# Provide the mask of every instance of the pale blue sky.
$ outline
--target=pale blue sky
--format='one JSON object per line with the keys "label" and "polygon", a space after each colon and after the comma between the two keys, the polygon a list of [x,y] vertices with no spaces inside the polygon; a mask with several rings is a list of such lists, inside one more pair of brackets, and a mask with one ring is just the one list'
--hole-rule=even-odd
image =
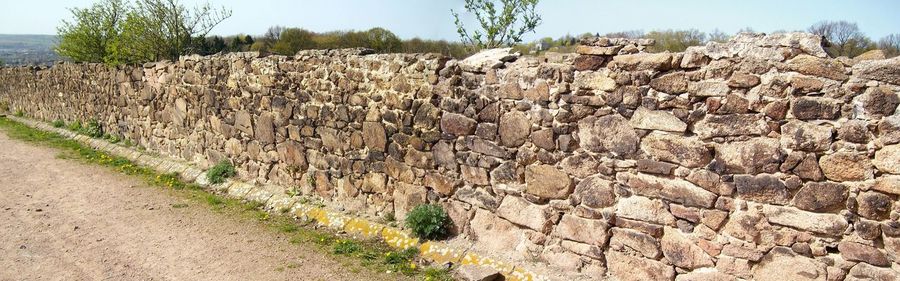
{"label": "pale blue sky", "polygon": [[[549,36],[556,37],[569,33],[575,35],[586,32],[606,33],[615,31],[695,28],[707,32],[717,28],[730,34],[744,27],[751,27],[758,31],[789,30],[803,29],[820,20],[844,20],[857,22],[861,30],[876,40],[885,35],[900,32],[900,1],[880,0],[839,1],[835,0],[764,0],[744,1],[686,0],[680,1],[658,0],[543,0],[537,7],[545,22],[527,40]],[[210,3],[229,7],[235,14],[214,30],[213,34],[226,35],[241,33],[262,34],[269,26],[276,25],[306,28],[315,31],[362,29],[378,26],[389,29],[402,38],[457,39],[449,9],[462,9],[463,0],[332,0],[324,1],[302,0],[214,0]],[[94,0],[0,0],[0,34],[54,34],[56,25],[63,19],[70,16],[67,7],[87,7]],[[206,0],[181,0],[189,5]]]}

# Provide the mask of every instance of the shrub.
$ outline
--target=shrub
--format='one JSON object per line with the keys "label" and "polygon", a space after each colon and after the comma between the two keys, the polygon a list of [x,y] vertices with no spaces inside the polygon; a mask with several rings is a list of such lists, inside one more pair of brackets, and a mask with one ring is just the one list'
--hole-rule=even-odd
{"label": "shrub", "polygon": [[94,119],[92,119],[83,127],[81,133],[90,137],[95,138],[100,138],[104,135],[101,127],[98,121]]}
{"label": "shrub", "polygon": [[74,121],[68,125],[68,129],[75,132],[80,132],[82,128],[82,125],[80,121]]}
{"label": "shrub", "polygon": [[18,110],[13,114],[17,117],[24,117],[24,111],[20,110]]}
{"label": "shrub", "polygon": [[448,234],[448,226],[450,222],[449,216],[447,214],[441,206],[434,204],[424,204],[415,207],[408,213],[405,221],[407,227],[411,229],[414,235],[420,238],[427,239],[436,239],[441,238]]}
{"label": "shrub", "polygon": [[64,121],[60,120],[56,120],[52,122],[52,126],[56,128],[60,128],[64,126],[65,125]]}
{"label": "shrub", "polygon": [[224,182],[228,178],[233,177],[236,173],[234,166],[230,162],[226,161],[222,161],[217,164],[211,168],[207,171],[207,178],[210,183],[215,184],[219,184]]}

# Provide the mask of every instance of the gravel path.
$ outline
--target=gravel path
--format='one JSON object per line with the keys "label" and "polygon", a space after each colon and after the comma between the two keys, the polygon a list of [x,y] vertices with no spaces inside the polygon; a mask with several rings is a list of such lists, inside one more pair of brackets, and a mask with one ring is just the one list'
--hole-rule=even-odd
{"label": "gravel path", "polygon": [[220,213],[160,189],[147,186],[138,180],[101,167],[57,158],[57,151],[10,139],[0,131],[0,280],[367,280],[397,280],[399,276],[373,272],[354,266],[348,267],[309,245],[292,245],[287,237],[255,222]]}

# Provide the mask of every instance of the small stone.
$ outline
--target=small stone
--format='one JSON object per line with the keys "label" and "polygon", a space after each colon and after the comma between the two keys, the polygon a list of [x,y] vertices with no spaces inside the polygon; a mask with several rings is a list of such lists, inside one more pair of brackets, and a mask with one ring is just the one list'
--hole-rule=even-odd
{"label": "small stone", "polygon": [[660,242],[662,251],[665,257],[673,264],[678,267],[689,269],[694,269],[702,267],[709,267],[714,265],[710,256],[704,252],[701,248],[694,244],[678,230],[670,227],[665,227],[664,234]]}
{"label": "small stone", "polygon": [[587,219],[565,214],[562,217],[556,228],[554,229],[553,236],[573,241],[599,246],[603,246],[606,242],[607,236],[606,234],[609,227],[605,222],[598,220]]}
{"label": "small stone", "polygon": [[840,105],[837,100],[821,97],[801,97],[794,100],[791,107],[791,112],[795,118],[802,120],[814,120],[819,119],[832,120],[838,118],[840,111]]}
{"label": "small stone", "polygon": [[547,165],[531,165],[525,168],[526,193],[546,199],[566,199],[573,190],[571,178],[565,173],[553,166]]}
{"label": "small stone", "polygon": [[765,138],[760,137],[744,141],[728,143],[720,145],[716,148],[716,157],[717,161],[721,160],[724,165],[727,172],[734,173],[756,174],[759,173],[772,173],[777,172],[780,165],[783,154],[781,150],[779,141],[777,139]]}
{"label": "small stone", "polygon": [[826,272],[825,265],[820,263],[813,259],[794,254],[790,249],[782,247],[776,247],[763,257],[757,265],[753,269],[753,279],[763,281],[798,280],[807,280],[811,281],[816,280],[824,280],[826,276]]}
{"label": "small stone", "polygon": [[363,140],[367,148],[378,151],[384,152],[387,142],[386,136],[386,132],[383,125],[379,122],[363,122],[362,130],[363,136]]}
{"label": "small stone", "polygon": [[650,82],[650,87],[657,91],[669,94],[679,94],[684,93],[688,91],[688,82],[689,82],[685,76],[684,72],[672,72],[653,79]]}
{"label": "small stone", "polygon": [[890,59],[882,60],[863,61],[853,66],[853,71],[854,75],[860,78],[885,82],[896,85],[900,85],[900,58],[895,57]]}
{"label": "small stone", "polygon": [[885,173],[896,174],[900,174],[900,144],[892,145],[886,146],[882,148],[875,153],[874,161],[872,161],[872,164],[881,171]]}
{"label": "small stone", "polygon": [[602,178],[600,175],[595,175],[584,179],[576,185],[573,197],[575,199],[583,205],[592,208],[603,208],[611,206],[615,204],[616,198],[614,191],[612,182]]}
{"label": "small stone", "polygon": [[470,135],[474,133],[476,126],[477,122],[473,119],[467,117],[463,115],[454,113],[444,113],[441,118],[441,128],[442,132],[452,134],[457,136],[461,136]]}
{"label": "small stone", "polygon": [[746,73],[740,72],[736,72],[729,78],[728,82],[728,86],[738,88],[752,88],[760,83],[760,79],[758,76]]}
{"label": "small stone", "polygon": [[763,212],[770,223],[792,227],[798,229],[836,237],[841,235],[848,226],[846,219],[842,216],[834,214],[816,213],[804,211],[796,208],[770,205],[763,205]]}
{"label": "small stone", "polygon": [[711,80],[695,82],[689,84],[687,91],[690,93],[700,97],[715,97],[726,96],[731,90],[729,87],[727,82],[723,81]]}
{"label": "small stone", "polygon": [[870,87],[861,95],[854,98],[855,103],[858,103],[865,113],[866,113],[870,116],[876,117],[887,116],[894,114],[900,101],[900,97],[894,91],[889,88],[883,86],[881,87]]}
{"label": "small stone", "polygon": [[501,142],[504,146],[511,147],[517,147],[523,145],[530,134],[531,123],[524,113],[517,111],[505,113],[500,119],[499,131]]}
{"label": "small stone", "polygon": [[675,217],[666,209],[664,204],[658,200],[652,200],[648,198],[639,196],[632,196],[625,198],[620,198],[616,205],[616,215],[624,218],[650,222],[665,225],[675,225]]}
{"label": "small stone", "polygon": [[658,258],[661,254],[659,247],[659,242],[651,236],[638,231],[622,228],[612,228],[611,231],[610,248],[617,250],[623,250],[626,248],[636,251],[645,257],[653,259]]}
{"label": "small stone", "polygon": [[703,142],[695,138],[679,136],[670,134],[652,133],[643,139],[641,143],[641,150],[659,160],[679,164],[691,168],[702,167],[708,164],[712,160],[712,156],[708,149],[704,146]]}
{"label": "small stone", "polygon": [[709,208],[713,206],[718,195],[697,186],[687,181],[679,179],[672,179],[643,174],[619,173],[617,177],[619,181],[623,182],[635,193],[644,196],[660,198],[688,206]]}
{"label": "small stone", "polygon": [[785,185],[776,177],[766,174],[761,174],[757,175],[734,175],[734,181],[738,198],[753,201],[771,204],[777,204],[782,205],[787,204],[790,200],[790,195]]}
{"label": "small stone", "polygon": [[575,81],[573,85],[578,88],[596,90],[610,92],[616,89],[617,84],[615,80],[607,76],[605,72],[595,71],[585,71],[576,73]]}
{"label": "small stone", "polygon": [[553,130],[551,129],[541,129],[543,130],[538,130],[531,133],[531,141],[538,147],[544,149],[548,151],[554,151],[556,148],[556,143]]}
{"label": "small stone", "polygon": [[869,134],[866,122],[861,120],[850,120],[843,123],[838,131],[838,137],[843,140],[848,142],[861,143],[867,143],[869,140]]}
{"label": "small stone", "polygon": [[662,53],[643,53],[615,56],[609,64],[609,69],[620,69],[628,71],[657,70],[666,70],[670,68],[672,64],[672,54],[667,52]]}
{"label": "small stone", "polygon": [[612,152],[618,155],[630,155],[636,151],[640,140],[637,134],[629,124],[627,119],[617,114],[612,114],[597,118],[591,117],[585,118],[578,122],[578,135],[581,147],[593,152],[601,153],[604,152]]}
{"label": "small stone", "polygon": [[872,189],[878,191],[895,195],[900,195],[900,176],[896,175],[882,175],[881,177],[877,178],[875,184]]}
{"label": "small stone", "polygon": [[[890,268],[880,268],[864,263],[859,263],[852,267],[844,280],[849,281],[873,281],[871,280],[881,281],[900,280],[900,272]],[[900,78],[898,78],[898,83],[900,83]]]}
{"label": "small stone", "polygon": [[819,181],[825,178],[819,166],[818,161],[814,154],[809,154],[802,159],[793,169],[793,173],[800,177],[802,179],[815,181]]}
{"label": "small stone", "polygon": [[900,143],[900,114],[896,114],[888,117],[883,118],[878,124],[877,131],[879,135],[879,139],[886,145]]}
{"label": "small stone", "polygon": [[781,144],[786,147],[793,149],[805,151],[823,151],[829,149],[831,144],[832,128],[829,126],[816,125],[801,121],[790,121],[781,127],[782,136],[781,139]]}
{"label": "small stone", "polygon": [[793,201],[793,205],[800,209],[815,212],[825,212],[840,209],[844,206],[844,202],[848,195],[848,189],[843,185],[838,183],[824,182],[807,182],[797,193],[794,197]]}
{"label": "small stone", "polygon": [[850,261],[856,261],[863,262],[877,266],[890,266],[890,262],[885,255],[879,249],[859,243],[847,241],[841,241],[838,245],[838,250],[843,258]]}
{"label": "small stone", "polygon": [[731,114],[727,115],[707,115],[705,118],[694,124],[693,132],[703,139],[717,137],[751,135],[765,135],[769,130],[764,120],[758,114]]}
{"label": "small stone", "polygon": [[573,65],[576,71],[595,71],[600,69],[606,61],[602,56],[588,55],[582,55],[575,58],[573,62]]}
{"label": "small stone", "polygon": [[859,181],[873,179],[873,172],[872,165],[869,158],[864,155],[852,152],[843,151],[823,156],[819,159],[819,165],[822,171],[827,178],[834,181]]}
{"label": "small stone", "polygon": [[606,251],[606,259],[609,272],[610,275],[620,281],[635,281],[658,280],[673,280],[675,277],[675,272],[672,267],[661,262],[649,259],[635,257],[615,251]]}
{"label": "small stone", "polygon": [[497,215],[510,221],[518,225],[521,225],[542,233],[548,232],[552,224],[548,218],[550,214],[549,206],[533,204],[520,197],[514,196],[505,196],[497,210]]}
{"label": "small stone", "polygon": [[651,110],[640,106],[634,113],[630,121],[631,126],[638,129],[657,130],[675,132],[684,132],[688,126],[679,119],[667,111]]}
{"label": "small stone", "polygon": [[802,54],[787,62],[787,67],[791,70],[804,74],[814,76],[827,78],[840,81],[846,80],[848,77],[843,65],[835,60],[826,58],[820,58],[803,54]]}
{"label": "small stone", "polygon": [[861,216],[869,219],[878,220],[883,220],[888,218],[890,213],[893,201],[890,196],[881,193],[870,191],[859,194],[856,199],[857,205],[857,213]]}
{"label": "small stone", "polygon": [[715,271],[702,272],[700,271],[694,271],[683,274],[679,274],[675,279],[675,281],[737,281],[736,277],[731,275]]}

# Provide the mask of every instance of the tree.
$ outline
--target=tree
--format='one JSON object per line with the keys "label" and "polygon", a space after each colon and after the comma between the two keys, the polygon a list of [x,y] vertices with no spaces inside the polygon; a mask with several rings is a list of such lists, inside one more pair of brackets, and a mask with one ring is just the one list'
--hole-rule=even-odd
{"label": "tree", "polygon": [[825,39],[827,44],[826,51],[830,56],[842,56],[853,57],[863,53],[874,48],[874,43],[860,31],[856,23],[852,23],[845,21],[823,21],[813,25],[808,28],[808,32],[821,36]]}
{"label": "tree", "polygon": [[208,4],[189,9],[180,4],[179,0],[137,0],[133,3],[126,0],[105,0],[87,9],[72,9],[75,20],[71,22],[64,22],[58,29],[59,45],[56,49],[59,54],[75,61],[104,62],[111,64],[134,63],[165,59],[175,60],[181,55],[204,52],[205,44],[202,40],[213,28],[231,15],[231,10],[213,8]]}
{"label": "tree", "polygon": [[300,50],[308,49],[312,49],[316,47],[316,43],[313,39],[314,33],[304,29],[296,28],[286,28],[280,33],[279,38],[271,47],[271,51],[277,54],[293,56]]}
{"label": "tree", "polygon": [[727,42],[730,38],[731,36],[724,32],[718,29],[715,29],[707,35],[707,42],[717,42],[722,43]]}
{"label": "tree", "polygon": [[900,55],[900,34],[891,34],[884,37],[879,40],[878,44],[878,48],[884,51],[886,56],[891,57]]}
{"label": "tree", "polygon": [[463,42],[474,48],[494,48],[513,45],[522,42],[522,37],[525,33],[532,32],[541,22],[541,17],[534,11],[539,0],[465,0],[465,10],[474,15],[479,25],[471,34],[465,27],[459,14],[451,10],[459,34]]}
{"label": "tree", "polygon": [[60,55],[76,62],[102,62],[109,54],[108,47],[112,41],[116,39],[121,31],[121,24],[124,20],[128,11],[127,3],[122,0],[105,0],[94,4],[88,8],[74,8],[70,9],[74,17],[73,21],[63,20],[61,24],[57,29],[59,43],[54,50]]}
{"label": "tree", "polygon": [[660,52],[664,51],[679,52],[686,50],[690,46],[694,46],[701,45],[704,41],[706,35],[698,30],[694,29],[690,29],[686,30],[669,30],[651,31],[644,36],[647,38],[655,39],[655,44],[647,49],[652,52]]}
{"label": "tree", "polygon": [[399,52],[402,48],[402,41],[393,33],[385,29],[376,27],[368,30],[364,33],[366,46],[364,46],[374,50],[379,53],[386,53]]}

